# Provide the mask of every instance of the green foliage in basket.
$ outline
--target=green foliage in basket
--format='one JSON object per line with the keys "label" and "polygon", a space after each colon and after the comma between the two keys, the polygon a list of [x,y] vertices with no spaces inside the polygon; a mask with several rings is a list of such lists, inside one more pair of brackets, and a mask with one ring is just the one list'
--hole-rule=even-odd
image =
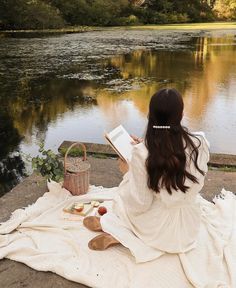
{"label": "green foliage in basket", "polygon": [[38,172],[49,180],[53,180],[57,182],[61,181],[63,178],[63,164],[59,156],[55,154],[52,150],[45,150],[44,146],[44,142],[39,145],[39,151],[42,155],[42,157],[38,156],[32,158],[32,168]]}

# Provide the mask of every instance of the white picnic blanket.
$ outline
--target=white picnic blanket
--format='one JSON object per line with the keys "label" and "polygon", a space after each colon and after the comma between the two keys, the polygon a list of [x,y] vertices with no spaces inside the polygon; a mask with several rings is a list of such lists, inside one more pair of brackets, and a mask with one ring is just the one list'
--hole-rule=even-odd
{"label": "white picnic blanket", "polygon": [[[89,240],[96,236],[97,232],[92,232],[83,227],[81,216],[73,215],[63,212],[63,208],[76,201],[81,200],[105,200],[104,205],[111,209],[112,200],[117,188],[105,188],[92,186],[88,194],[81,196],[73,196],[66,190],[60,187],[60,185],[54,182],[50,182],[48,186],[49,191],[36,201],[36,203],[24,209],[19,209],[15,211],[7,222],[1,224],[0,229],[0,259],[6,258],[24,263],[34,269],[40,271],[51,271],[65,278],[91,287],[114,288],[142,288],[146,287],[151,288],[186,288],[195,287],[190,283],[181,263],[181,255],[171,254],[166,254],[155,260],[144,263],[135,264],[135,260],[128,249],[120,245],[112,247],[105,251],[91,251],[87,246]],[[208,285],[204,287],[215,288],[212,286]],[[219,287],[229,287],[227,286],[216,286]]]}

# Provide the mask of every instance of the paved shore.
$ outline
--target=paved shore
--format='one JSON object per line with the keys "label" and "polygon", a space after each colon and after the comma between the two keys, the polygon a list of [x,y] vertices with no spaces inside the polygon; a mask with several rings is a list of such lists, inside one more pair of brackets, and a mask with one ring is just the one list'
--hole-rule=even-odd
{"label": "paved shore", "polygon": [[[77,283],[71,282],[50,272],[39,272],[32,269],[23,264],[8,260],[0,260],[0,288],[18,288],[22,287],[45,288],[56,288],[60,287],[67,288],[81,288],[86,286]],[[0,198],[0,221],[6,220],[15,209],[26,206],[33,203],[47,191],[44,179],[40,176],[33,174],[26,179],[7,194]],[[91,176],[91,184],[100,185],[107,187],[111,187],[116,186],[121,182],[122,176],[118,169],[117,163],[117,159],[103,159],[88,157],[92,167]],[[220,192],[223,187],[228,190],[236,192],[236,172],[227,172],[216,170],[210,170],[207,175],[204,188],[201,193],[206,199],[211,200],[214,196]]]}

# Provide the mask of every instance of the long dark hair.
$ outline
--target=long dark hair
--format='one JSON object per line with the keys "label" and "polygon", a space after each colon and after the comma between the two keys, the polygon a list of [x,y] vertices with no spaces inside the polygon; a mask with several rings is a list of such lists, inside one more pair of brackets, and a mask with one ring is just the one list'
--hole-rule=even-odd
{"label": "long dark hair", "polygon": [[[203,176],[204,172],[199,167],[197,161],[199,152],[200,140],[189,132],[181,124],[184,106],[182,96],[174,89],[162,89],[152,96],[149,107],[149,111],[148,122],[145,140],[145,144],[148,150],[148,156],[146,161],[146,165],[148,176],[148,187],[156,192],[160,192],[160,188],[165,187],[170,195],[173,190],[180,190],[185,193],[189,187],[185,185],[186,178],[190,179],[193,183],[199,183],[196,177],[186,170],[186,164],[187,160],[186,153],[186,148],[190,147],[190,161],[193,161],[196,168]],[[199,142],[198,147],[193,141],[192,137],[195,137]]]}

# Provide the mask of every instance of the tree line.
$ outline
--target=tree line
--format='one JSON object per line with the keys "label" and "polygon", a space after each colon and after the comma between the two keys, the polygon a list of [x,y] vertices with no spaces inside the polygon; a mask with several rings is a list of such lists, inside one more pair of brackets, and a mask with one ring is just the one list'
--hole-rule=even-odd
{"label": "tree line", "polygon": [[70,26],[84,25],[89,26],[104,26],[127,25],[152,24],[185,23],[190,22],[202,22],[220,20],[236,20],[236,0],[140,0],[0,0],[0,29],[36,29],[59,28]]}

